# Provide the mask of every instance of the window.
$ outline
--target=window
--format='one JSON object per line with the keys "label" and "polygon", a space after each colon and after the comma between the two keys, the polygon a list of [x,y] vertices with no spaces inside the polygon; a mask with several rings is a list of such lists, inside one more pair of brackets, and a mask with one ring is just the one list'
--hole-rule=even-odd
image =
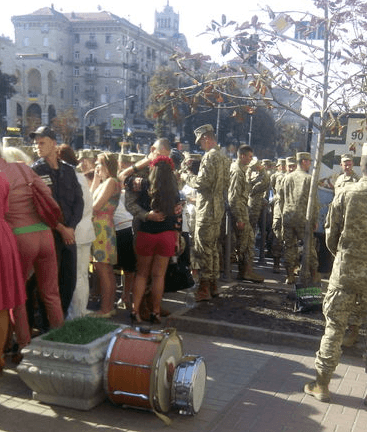
{"label": "window", "polygon": [[79,51],[75,51],[74,54],[74,60],[79,60],[80,58],[80,52]]}
{"label": "window", "polygon": [[80,34],[74,34],[74,43],[80,43]]}
{"label": "window", "polygon": [[64,99],[64,89],[60,89],[60,98],[63,99]]}
{"label": "window", "polygon": [[48,24],[44,24],[42,27],[41,32],[44,33],[48,33],[49,31],[49,26]]}
{"label": "window", "polygon": [[112,38],[111,34],[106,34],[105,37],[105,42],[106,44],[110,44],[112,42]]}
{"label": "window", "polygon": [[23,40],[23,46],[29,46],[29,37],[25,37]]}
{"label": "window", "polygon": [[78,108],[79,106],[79,100],[77,99],[75,99],[73,104],[75,108]]}
{"label": "window", "polygon": [[105,54],[105,60],[110,60],[111,59],[111,55],[110,51],[106,51]]}
{"label": "window", "polygon": [[105,71],[105,76],[107,77],[111,76],[111,70],[108,68],[106,68]]}
{"label": "window", "polygon": [[91,41],[95,41],[96,37],[95,33],[90,33],[89,36],[89,40]]}
{"label": "window", "polygon": [[105,90],[104,93],[109,94],[109,86],[105,86]]}
{"label": "window", "polygon": [[43,46],[45,47],[49,46],[49,42],[48,37],[44,37],[43,40]]}
{"label": "window", "polygon": [[75,94],[79,94],[80,89],[79,84],[74,84],[74,92]]}
{"label": "window", "polygon": [[73,74],[73,76],[78,77],[80,72],[79,69],[79,67],[74,67]]}

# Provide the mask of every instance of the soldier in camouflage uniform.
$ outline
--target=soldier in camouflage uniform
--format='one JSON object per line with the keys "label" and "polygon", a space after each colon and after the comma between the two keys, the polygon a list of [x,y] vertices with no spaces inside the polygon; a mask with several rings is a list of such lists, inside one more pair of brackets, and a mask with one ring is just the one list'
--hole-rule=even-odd
{"label": "soldier in camouflage uniform", "polygon": [[220,234],[220,228],[225,209],[225,196],[228,190],[229,174],[229,160],[221,151],[217,143],[212,125],[208,124],[195,128],[196,144],[200,144],[205,153],[201,161],[199,171],[197,176],[190,174],[185,179],[187,183],[197,191],[196,200],[196,213],[194,247],[196,256],[198,257],[200,270],[199,285],[196,295],[196,301],[205,301],[218,295],[217,282],[220,272],[220,267],[218,241]]}
{"label": "soldier in camouflage uniform", "polygon": [[350,154],[343,154],[341,157],[341,162],[340,164],[342,168],[343,172],[343,173],[338,176],[334,185],[335,193],[337,193],[339,189],[345,186],[346,184],[351,183],[358,182],[360,178],[354,171],[353,168],[354,164],[353,163],[353,156]]}
{"label": "soldier in camouflage uniform", "polygon": [[[334,185],[335,194],[337,194],[346,186],[358,182],[360,178],[353,169],[353,155],[349,154],[342,154],[340,166],[341,165],[343,173],[339,175]],[[359,329],[362,323],[362,317],[358,315],[358,310],[353,310],[350,315],[349,320],[349,326],[347,330],[345,339],[343,341],[343,345],[349,347],[353,345],[357,342],[359,333]]]}
{"label": "soldier in camouflage uniform", "polygon": [[253,151],[251,147],[246,145],[241,145],[238,150],[236,161],[233,162],[230,169],[230,184],[228,194],[228,200],[232,216],[232,221],[235,238],[235,247],[237,251],[238,261],[238,279],[243,280],[249,280],[253,282],[263,282],[264,278],[253,271],[254,247],[255,240],[253,231],[249,219],[247,202],[251,187],[246,178],[246,172],[253,155]]}
{"label": "soldier in camouflage uniform", "polygon": [[264,165],[261,164],[261,161],[257,160],[253,160],[249,165],[248,175],[248,179],[251,185],[251,189],[248,202],[250,223],[256,236],[256,230],[260,215],[265,203],[265,199],[264,197],[267,193],[269,189],[270,183],[270,178]]}
{"label": "soldier in camouflage uniform", "polygon": [[276,166],[278,171],[273,174],[270,178],[270,182],[273,194],[272,207],[272,249],[271,247],[274,262],[273,265],[273,273],[280,273],[280,262],[282,251],[282,247],[283,243],[282,238],[282,220],[280,208],[279,203],[279,191],[283,180],[285,175],[286,167],[286,159],[281,158],[277,160]]}
{"label": "soldier in camouflage uniform", "polygon": [[358,303],[359,315],[366,315],[367,309],[367,268],[366,264],[367,248],[367,144],[363,144],[361,163],[363,176],[360,181],[344,188],[334,199],[330,205],[325,225],[326,243],[328,248],[335,258],[326,295],[324,299],[323,308],[326,323],[325,329],[315,361],[316,373],[316,380],[305,385],[304,391],[322,401],[329,401],[329,395],[328,385],[334,371],[338,364],[341,353],[341,344],[352,308]]}
{"label": "soldier in camouflage uniform", "polygon": [[[298,166],[296,170],[285,177],[280,190],[280,207],[282,214],[282,219],[283,237],[285,248],[284,257],[287,274],[286,284],[291,284],[295,283],[294,269],[299,265],[298,252],[298,240],[304,240],[306,221],[306,215],[310,186],[311,180],[311,176],[308,172],[311,165],[311,155],[307,152],[299,152],[296,156]],[[315,280],[318,266],[318,259],[315,246],[315,240],[311,235],[310,244],[309,270],[313,280]],[[316,226],[316,224],[319,208],[318,203],[315,203],[312,219],[312,226]]]}

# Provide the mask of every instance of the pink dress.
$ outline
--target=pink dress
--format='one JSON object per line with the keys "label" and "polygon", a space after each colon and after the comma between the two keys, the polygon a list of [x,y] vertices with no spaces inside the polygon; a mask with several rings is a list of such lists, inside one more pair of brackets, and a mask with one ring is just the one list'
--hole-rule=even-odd
{"label": "pink dress", "polygon": [[25,287],[19,257],[16,240],[14,235],[4,217],[5,214],[8,210],[8,206],[9,184],[4,174],[0,172],[0,310],[7,309],[12,309],[25,303],[26,297]]}

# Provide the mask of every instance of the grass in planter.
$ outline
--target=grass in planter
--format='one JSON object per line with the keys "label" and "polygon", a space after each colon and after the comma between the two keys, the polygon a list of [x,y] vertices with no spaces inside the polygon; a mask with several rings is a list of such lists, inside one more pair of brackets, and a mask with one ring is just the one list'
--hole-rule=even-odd
{"label": "grass in planter", "polygon": [[52,330],[42,337],[42,339],[57,342],[82,345],[87,344],[100,337],[118,328],[119,326],[108,321],[102,318],[94,318],[86,316],[87,317],[78,318],[70,321],[66,321],[63,327]]}

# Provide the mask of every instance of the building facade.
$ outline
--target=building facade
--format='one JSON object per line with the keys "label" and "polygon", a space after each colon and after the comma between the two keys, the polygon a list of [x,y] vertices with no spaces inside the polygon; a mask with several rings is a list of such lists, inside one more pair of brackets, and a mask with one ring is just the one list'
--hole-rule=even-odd
{"label": "building facade", "polygon": [[[150,78],[160,66],[175,65],[168,60],[173,51],[166,38],[160,38],[151,35],[126,20],[106,11],[101,11],[94,13],[61,13],[52,8],[45,7],[30,14],[11,17],[15,29],[14,60],[14,73],[19,80],[16,86],[17,94],[9,101],[7,115],[8,125],[22,127],[25,134],[38,124],[50,124],[51,120],[61,112],[73,107],[80,121],[80,129],[95,127],[97,131],[106,130],[113,134],[121,135],[128,129],[148,127],[144,114],[148,102]],[[97,141],[101,139],[98,135],[93,139]]]}

